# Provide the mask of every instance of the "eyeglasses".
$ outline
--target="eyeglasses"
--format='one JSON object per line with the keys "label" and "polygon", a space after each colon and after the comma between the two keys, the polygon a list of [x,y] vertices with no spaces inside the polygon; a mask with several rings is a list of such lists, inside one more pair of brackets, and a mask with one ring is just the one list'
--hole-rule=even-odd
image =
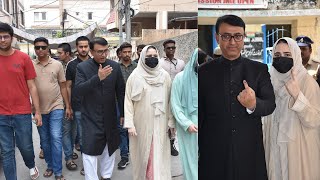
{"label": "eyeglasses", "polygon": [[166,47],[167,50],[173,49],[174,50],[177,48],[174,46],[170,47]]}
{"label": "eyeglasses", "polygon": [[34,46],[35,51],[36,50],[40,50],[41,47],[41,50],[45,50],[49,47],[47,46]]}
{"label": "eyeglasses", "polygon": [[9,35],[2,35],[4,36],[0,36],[0,40],[4,40],[5,41],[10,39],[12,37]]}
{"label": "eyeglasses", "polygon": [[93,51],[97,53],[97,54],[101,56],[108,53],[109,51],[109,49],[104,49],[106,50],[95,50]]}
{"label": "eyeglasses", "polygon": [[245,35],[239,34],[232,35],[230,34],[225,34],[221,35],[220,33],[218,34],[222,39],[224,41],[231,41],[232,37],[233,38],[235,42],[239,42],[243,40],[244,36]]}

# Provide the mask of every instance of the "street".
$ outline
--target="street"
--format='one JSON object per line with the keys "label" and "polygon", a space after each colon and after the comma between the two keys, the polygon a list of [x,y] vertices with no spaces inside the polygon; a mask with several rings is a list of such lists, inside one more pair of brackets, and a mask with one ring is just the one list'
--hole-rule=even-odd
{"label": "street", "polygon": [[[34,145],[36,166],[37,166],[40,172],[39,180],[54,180],[54,175],[49,178],[43,178],[43,174],[46,168],[45,160],[43,160],[38,157],[40,149],[40,141],[37,129],[34,124],[33,129],[33,143]],[[122,170],[117,170],[117,164],[120,160],[120,154],[119,149],[116,153],[115,167],[113,173],[112,180],[128,180],[132,179],[132,174],[131,165],[129,164],[126,169]],[[80,157],[74,161],[78,165],[78,169],[74,171],[70,171],[66,168],[64,158],[63,154],[63,173],[64,177],[68,180],[79,180],[84,179],[84,176],[80,175],[80,171],[82,167],[82,162],[81,157],[79,152],[75,150],[75,151]],[[18,148],[16,148],[16,162],[17,166],[18,180],[30,180],[28,168],[25,165]],[[182,168],[180,162],[179,156],[175,157],[171,156],[172,158],[172,172],[173,180],[183,180],[182,173]],[[4,174],[3,172],[2,165],[1,163],[0,172],[0,180],[5,180]]]}

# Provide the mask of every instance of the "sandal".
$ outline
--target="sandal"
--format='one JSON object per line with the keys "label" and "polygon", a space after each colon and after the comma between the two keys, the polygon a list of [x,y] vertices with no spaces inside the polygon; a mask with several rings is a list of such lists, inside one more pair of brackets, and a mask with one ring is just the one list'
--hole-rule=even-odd
{"label": "sandal", "polygon": [[42,159],[44,159],[44,154],[42,149],[41,149],[39,154],[39,158]]}
{"label": "sandal", "polygon": [[55,179],[58,180],[65,180],[64,176],[62,175],[58,176],[55,176]]}
{"label": "sandal", "polygon": [[76,164],[72,161],[68,161],[70,162],[66,162],[66,166],[68,170],[72,171],[77,169],[77,164]]}
{"label": "sandal", "polygon": [[78,159],[78,157],[77,153],[73,153],[72,158],[73,160]]}
{"label": "sandal", "polygon": [[46,169],[45,173],[42,175],[47,178],[48,178],[52,176],[53,172],[53,170],[51,169]]}
{"label": "sandal", "polygon": [[85,172],[83,167],[80,172],[81,175],[84,176],[85,176]]}
{"label": "sandal", "polygon": [[39,176],[39,172],[37,167],[35,165],[35,167],[30,169],[30,178],[33,180],[37,179]]}

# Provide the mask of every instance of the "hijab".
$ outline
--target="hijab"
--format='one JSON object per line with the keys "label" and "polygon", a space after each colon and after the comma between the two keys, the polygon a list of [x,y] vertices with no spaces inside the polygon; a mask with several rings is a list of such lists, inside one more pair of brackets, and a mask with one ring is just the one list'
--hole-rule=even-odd
{"label": "hijab", "polygon": [[286,38],[281,38],[274,44],[273,49],[273,58],[278,42],[282,39],[286,41],[289,47],[293,60],[293,65],[292,69],[285,73],[280,73],[272,66],[270,70],[271,80],[274,88],[276,99],[276,109],[272,115],[274,120],[279,123],[279,130],[277,138],[277,142],[285,142],[294,141],[296,137],[296,131],[297,125],[299,120],[296,117],[296,112],[292,111],[289,107],[290,98],[292,98],[287,89],[285,85],[291,78],[291,72],[294,67],[296,71],[298,84],[301,84],[301,82],[307,74],[307,71],[302,64],[301,52],[299,47],[293,39],[284,37]]}
{"label": "hijab", "polygon": [[166,92],[166,88],[164,84],[166,79],[166,75],[170,78],[168,73],[163,69],[159,63],[158,63],[156,67],[152,68],[149,67],[145,64],[146,60],[146,56],[149,49],[152,48],[156,50],[157,52],[157,58],[159,58],[159,55],[157,50],[154,46],[146,45],[141,52],[137,67],[135,70],[135,74],[140,77],[143,77],[135,79],[132,83],[132,86],[131,99],[135,101],[140,100],[142,97],[142,93],[144,88],[146,87],[145,84],[146,83],[149,85],[148,88],[151,88],[150,104],[155,108],[155,116],[165,113],[165,106],[166,108],[165,100]]}
{"label": "hijab", "polygon": [[195,73],[195,68],[198,64],[198,48],[196,48],[193,53],[189,61],[186,65],[183,72],[182,79],[182,95],[181,104],[187,111],[189,115],[198,109],[198,76],[196,72]]}

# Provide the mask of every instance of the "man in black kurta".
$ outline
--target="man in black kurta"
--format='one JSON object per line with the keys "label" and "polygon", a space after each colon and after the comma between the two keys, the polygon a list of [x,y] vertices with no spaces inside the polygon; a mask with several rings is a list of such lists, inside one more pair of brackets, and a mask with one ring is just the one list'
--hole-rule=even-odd
{"label": "man in black kurta", "polygon": [[275,108],[275,99],[269,73],[266,65],[241,57],[240,53],[243,45],[245,25],[241,18],[231,15],[227,15],[219,18],[216,24],[216,37],[222,51],[222,57],[218,58],[214,61],[210,61],[199,68],[199,150],[200,154],[199,161],[199,180],[268,180],[266,169],[263,143],[261,117],[271,114]]}
{"label": "man in black kurta", "polygon": [[125,88],[124,80],[121,71],[119,64],[111,60],[107,60],[106,58],[108,51],[107,41],[102,38],[96,38],[90,43],[90,47],[93,58],[81,63],[77,66],[76,81],[76,90],[82,99],[81,106],[82,141],[83,161],[85,172],[85,176],[86,180],[95,180],[100,179],[97,175],[97,160],[99,155],[101,159],[100,166],[101,177],[105,179],[111,178],[114,165],[115,152],[119,145],[120,140],[119,133],[117,126],[116,102],[116,96],[119,105],[120,113],[120,117],[123,117],[123,108]]}

